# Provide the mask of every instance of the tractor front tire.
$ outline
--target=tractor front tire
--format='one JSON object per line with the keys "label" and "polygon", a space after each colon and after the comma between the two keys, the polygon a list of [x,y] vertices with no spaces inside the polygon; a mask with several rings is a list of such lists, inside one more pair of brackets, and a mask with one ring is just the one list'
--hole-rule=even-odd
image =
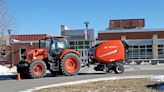
{"label": "tractor front tire", "polygon": [[34,79],[37,78],[41,78],[45,76],[46,74],[47,67],[44,61],[34,61],[30,63],[29,68],[28,74],[30,78]]}
{"label": "tractor front tire", "polygon": [[76,75],[78,74],[81,67],[81,62],[80,58],[77,54],[73,53],[68,53],[62,57],[60,65],[62,73],[67,76],[71,76]]}

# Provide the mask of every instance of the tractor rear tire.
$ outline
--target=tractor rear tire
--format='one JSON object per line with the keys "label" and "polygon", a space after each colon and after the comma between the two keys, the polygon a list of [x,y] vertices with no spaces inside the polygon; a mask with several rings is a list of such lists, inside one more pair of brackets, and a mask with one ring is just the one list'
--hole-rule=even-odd
{"label": "tractor rear tire", "polygon": [[45,76],[46,74],[47,67],[44,61],[34,61],[30,63],[28,72],[29,78],[35,79],[36,78],[41,78]]}
{"label": "tractor rear tire", "polygon": [[77,75],[81,67],[81,62],[80,58],[77,54],[73,53],[69,53],[67,54],[62,57],[60,65],[62,73],[67,76],[70,76]]}
{"label": "tractor rear tire", "polygon": [[119,63],[115,63],[117,64],[114,66],[114,72],[117,74],[121,74],[125,71],[124,70],[123,64]]}

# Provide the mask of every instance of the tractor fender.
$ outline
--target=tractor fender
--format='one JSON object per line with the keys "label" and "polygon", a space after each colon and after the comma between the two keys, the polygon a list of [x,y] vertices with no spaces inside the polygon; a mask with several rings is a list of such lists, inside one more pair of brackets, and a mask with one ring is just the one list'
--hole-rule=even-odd
{"label": "tractor fender", "polygon": [[74,53],[78,55],[80,58],[80,53],[78,51],[70,49],[65,49],[67,50],[63,50],[59,57],[60,60],[65,54],[70,53]]}

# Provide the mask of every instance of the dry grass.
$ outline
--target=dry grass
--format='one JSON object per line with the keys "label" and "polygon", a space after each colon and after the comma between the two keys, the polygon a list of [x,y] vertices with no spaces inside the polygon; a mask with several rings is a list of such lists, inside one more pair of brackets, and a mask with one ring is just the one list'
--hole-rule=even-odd
{"label": "dry grass", "polygon": [[[141,78],[139,79],[126,79],[116,80],[102,81],[90,83],[87,83],[75,85],[66,86],[56,87],[48,88],[35,91],[33,92],[158,92],[157,90],[150,86],[151,85],[155,84],[157,82],[146,78]],[[149,89],[148,87],[149,84]]]}

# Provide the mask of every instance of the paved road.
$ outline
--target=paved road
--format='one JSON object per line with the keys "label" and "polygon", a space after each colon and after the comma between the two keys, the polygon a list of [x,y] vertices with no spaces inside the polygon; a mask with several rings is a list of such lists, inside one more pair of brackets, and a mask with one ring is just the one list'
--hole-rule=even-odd
{"label": "paved road", "polygon": [[[125,76],[142,75],[164,75],[164,65],[157,65],[153,66],[149,65],[142,65],[138,66],[134,65],[127,65],[129,66],[125,66],[125,70],[124,74],[113,74],[115,73],[108,74],[104,74],[100,72],[96,72],[91,69],[90,70],[85,68],[81,70],[81,71],[80,75],[76,76],[67,77],[63,76],[58,76],[54,77],[50,76],[42,79],[28,79],[19,81],[15,80],[10,80],[0,81],[0,92],[16,92],[21,91],[27,89],[28,89],[45,85],[55,84],[65,82],[81,80],[90,79],[105,77],[121,76]],[[92,72],[94,73],[91,73]]]}

